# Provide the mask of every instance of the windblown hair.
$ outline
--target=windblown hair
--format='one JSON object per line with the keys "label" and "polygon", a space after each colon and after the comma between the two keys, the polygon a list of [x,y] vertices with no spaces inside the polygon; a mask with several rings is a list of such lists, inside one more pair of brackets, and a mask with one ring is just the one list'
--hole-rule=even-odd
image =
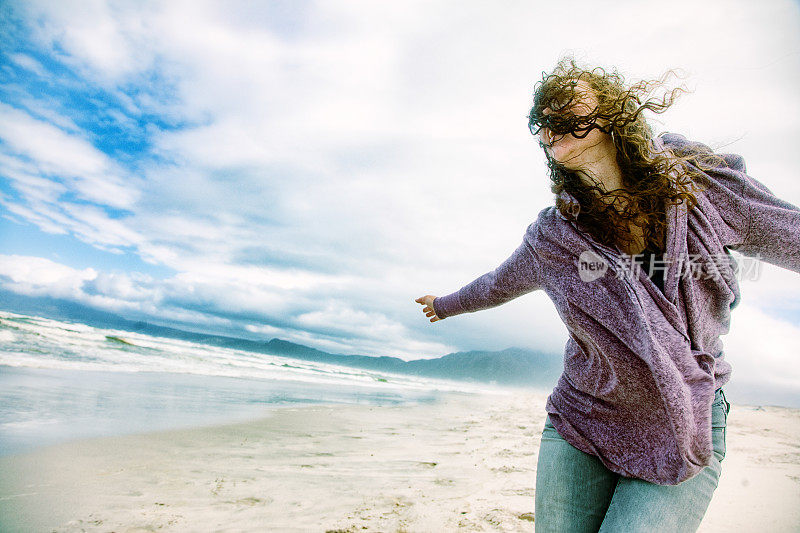
{"label": "windblown hair", "polygon": [[[622,173],[623,189],[605,192],[598,184],[590,186],[584,183],[575,172],[567,169],[556,161],[545,151],[550,175],[552,192],[557,195],[556,206],[566,216],[569,207],[557,196],[563,191],[570,192],[580,203],[577,224],[597,240],[609,246],[616,244],[626,250],[635,238],[629,228],[632,221],[643,228],[645,249],[665,251],[666,209],[668,205],[685,202],[689,210],[698,202],[694,194],[704,182],[702,175],[681,163],[690,159],[697,166],[697,154],[675,154],[655,149],[652,131],[643,114],[645,110],[660,114],[668,109],[685,89],[675,88],[668,90],[660,97],[650,97],[656,90],[662,88],[673,71],[669,71],[658,80],[643,81],[627,86],[624,77],[615,70],[610,72],[600,68],[580,68],[572,57],[562,58],[551,73],[543,73],[543,79],[535,86],[533,106],[529,116],[529,128],[535,136],[543,126],[557,135],[570,134],[578,138],[586,137],[594,128],[611,135],[616,151],[616,159]],[[596,95],[599,106],[588,114],[572,114],[571,109],[579,100],[582,89],[577,86],[578,80],[584,81]],[[714,158],[713,152],[703,155]],[[546,108],[552,112],[544,114]]]}

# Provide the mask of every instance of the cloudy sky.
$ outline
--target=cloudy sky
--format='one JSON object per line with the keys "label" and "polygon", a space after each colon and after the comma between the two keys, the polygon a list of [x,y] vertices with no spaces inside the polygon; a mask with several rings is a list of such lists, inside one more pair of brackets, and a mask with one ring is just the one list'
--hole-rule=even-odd
{"label": "cloudy sky", "polygon": [[[526,127],[534,83],[566,52],[590,63],[617,68],[632,80],[657,77],[670,68],[680,68],[691,91],[653,125],[744,156],[750,172],[784,199],[800,205],[800,175],[794,162],[800,131],[800,8],[785,0],[649,3],[634,1],[522,2],[408,1],[134,2],[25,0],[0,3],[0,287],[14,292],[72,300],[133,319],[254,338],[278,337],[335,352],[422,358],[459,350],[528,347],[561,352],[567,334],[545,293],[533,293],[499,308],[429,324],[413,299],[424,294],[445,295],[500,264],[521,241],[525,228],[552,199],[541,153]],[[758,282],[742,281],[743,298],[725,342],[735,374],[800,390],[800,358],[793,347],[800,335],[800,275],[766,264]]]}

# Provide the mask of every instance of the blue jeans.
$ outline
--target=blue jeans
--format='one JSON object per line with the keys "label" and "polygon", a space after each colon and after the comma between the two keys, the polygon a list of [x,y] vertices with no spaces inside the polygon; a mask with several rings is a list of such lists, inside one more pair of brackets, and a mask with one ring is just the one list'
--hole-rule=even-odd
{"label": "blue jeans", "polygon": [[721,464],[726,452],[725,444],[727,416],[730,407],[721,388],[716,391],[712,409],[713,462],[693,477],[677,485],[667,486],[655,484],[639,479],[621,476],[607,469],[598,458],[575,448],[562,438],[547,417],[542,435],[537,467],[535,499],[535,529],[536,533],[553,532],[695,532],[700,524],[717,486],[721,472]]}

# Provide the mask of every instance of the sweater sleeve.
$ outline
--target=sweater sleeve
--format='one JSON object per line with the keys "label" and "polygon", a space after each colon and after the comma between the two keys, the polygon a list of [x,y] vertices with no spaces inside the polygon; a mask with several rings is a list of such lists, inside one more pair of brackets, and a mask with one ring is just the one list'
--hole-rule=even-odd
{"label": "sweater sleeve", "polygon": [[[716,210],[716,231],[725,246],[748,256],[800,273],[800,208],[778,197],[764,184],[747,174],[745,162],[741,156],[733,154],[718,154],[722,161],[703,171],[710,180],[710,188],[706,191]],[[669,133],[660,136],[670,147],[685,155],[693,153],[712,153],[711,149],[703,144],[691,141],[680,135]]]}
{"label": "sweater sleeve", "polygon": [[726,215],[730,217],[741,216],[741,225],[730,225],[733,238],[728,247],[748,256],[800,273],[800,208],[776,196],[766,185],[747,174],[743,158],[737,155],[722,154],[729,167],[713,173],[717,177],[724,177],[736,194],[732,200],[731,210]]}
{"label": "sweater sleeve", "polygon": [[435,298],[433,305],[435,313],[440,319],[468,312],[473,312],[498,306],[522,295],[540,288],[539,279],[539,263],[538,258],[530,243],[528,238],[535,224],[531,224],[521,245],[499,266],[494,270],[486,273],[452,294]]}

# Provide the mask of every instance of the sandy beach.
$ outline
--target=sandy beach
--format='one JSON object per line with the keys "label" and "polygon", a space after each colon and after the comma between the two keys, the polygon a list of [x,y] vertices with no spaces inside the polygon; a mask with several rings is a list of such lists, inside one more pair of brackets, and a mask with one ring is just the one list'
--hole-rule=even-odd
{"label": "sandy beach", "polygon": [[[330,405],[282,408],[261,419],[222,426],[77,441],[0,459],[0,529],[4,531],[116,531],[387,531],[533,531],[535,470],[546,395],[525,392],[510,394],[448,394],[435,403],[383,407]],[[775,407],[734,406],[730,412],[722,479],[700,532],[755,531],[787,532],[800,530],[800,410]]]}

